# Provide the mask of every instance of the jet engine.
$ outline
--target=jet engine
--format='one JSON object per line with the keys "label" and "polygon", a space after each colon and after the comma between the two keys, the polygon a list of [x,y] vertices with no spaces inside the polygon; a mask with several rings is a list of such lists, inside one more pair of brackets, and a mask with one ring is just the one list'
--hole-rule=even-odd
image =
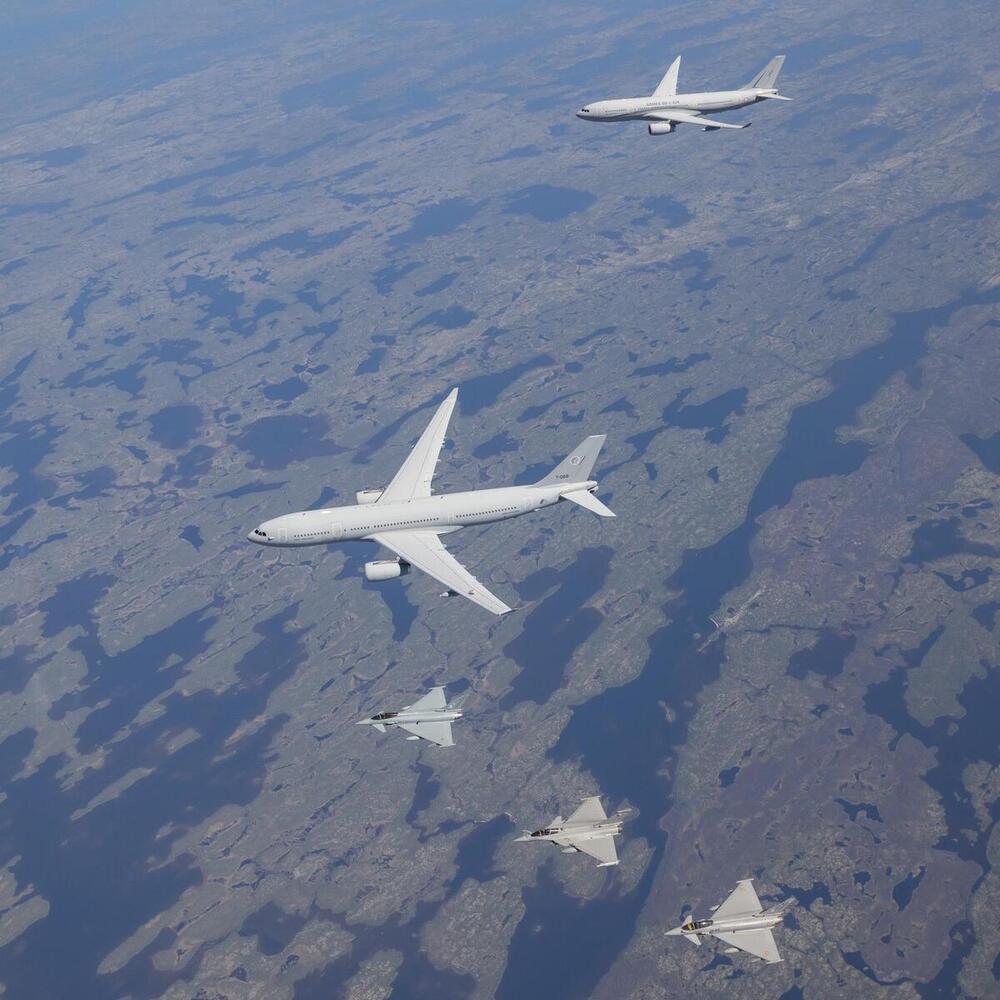
{"label": "jet engine", "polygon": [[674,129],[675,126],[669,122],[659,122],[657,123],[650,123],[648,126],[649,135],[661,135],[671,133]]}
{"label": "jet engine", "polygon": [[408,573],[410,568],[410,564],[399,559],[368,561],[364,567],[365,578],[371,582],[379,582],[397,578]]}
{"label": "jet engine", "polygon": [[359,505],[365,505],[374,504],[383,495],[384,489],[364,489],[356,492],[356,503]]}

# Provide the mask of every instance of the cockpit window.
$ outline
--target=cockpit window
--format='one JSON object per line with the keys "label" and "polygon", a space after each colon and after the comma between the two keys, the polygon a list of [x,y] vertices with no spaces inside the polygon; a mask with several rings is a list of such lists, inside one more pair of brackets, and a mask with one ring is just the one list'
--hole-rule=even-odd
{"label": "cockpit window", "polygon": [[264,538],[268,537],[266,533],[258,528],[254,528],[254,534],[260,537]]}
{"label": "cockpit window", "polygon": [[552,829],[540,829],[542,830],[535,831],[531,833],[531,836],[536,837],[546,836],[550,836],[557,832],[556,830]]}
{"label": "cockpit window", "polygon": [[379,721],[390,719],[395,717],[399,713],[393,712],[385,712],[377,714],[373,717],[374,720]]}

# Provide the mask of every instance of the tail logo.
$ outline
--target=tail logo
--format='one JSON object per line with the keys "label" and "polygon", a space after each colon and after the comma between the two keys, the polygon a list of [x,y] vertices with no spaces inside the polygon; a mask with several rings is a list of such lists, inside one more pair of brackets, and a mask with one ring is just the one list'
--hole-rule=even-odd
{"label": "tail logo", "polygon": [[580,455],[573,455],[570,459],[570,464],[574,466],[579,465],[582,460]]}

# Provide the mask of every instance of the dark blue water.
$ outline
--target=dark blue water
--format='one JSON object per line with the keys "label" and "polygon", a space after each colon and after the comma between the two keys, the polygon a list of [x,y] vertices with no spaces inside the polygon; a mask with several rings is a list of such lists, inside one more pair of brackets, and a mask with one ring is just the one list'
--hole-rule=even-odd
{"label": "dark blue water", "polygon": [[166,448],[176,450],[184,448],[197,434],[203,423],[200,407],[189,404],[179,404],[165,407],[151,415],[149,419],[150,427],[150,437],[157,443]]}
{"label": "dark blue water", "polygon": [[448,288],[458,276],[457,272],[452,272],[444,275],[427,285],[419,289],[414,292],[415,296],[420,297],[424,297],[436,294]]}
{"label": "dark blue water", "polygon": [[545,184],[538,184],[523,188],[512,193],[508,198],[504,211],[509,214],[520,214],[529,215],[539,221],[549,223],[559,221],[587,209],[596,201],[596,197],[589,192],[572,188]]}
{"label": "dark blue water", "polygon": [[863,815],[869,820],[879,822],[883,822],[881,815],[877,806],[870,803],[852,803],[842,798],[835,798],[834,800],[844,811],[852,822],[856,821],[859,815]]}
{"label": "dark blue water", "polygon": [[297,258],[307,258],[315,256],[340,245],[361,228],[363,224],[355,224],[331,232],[315,234],[305,229],[298,229],[260,242],[235,255],[235,260],[242,261],[259,258],[265,254],[276,250],[286,252]]}
{"label": "dark blue water", "polygon": [[797,651],[790,657],[787,669],[789,675],[801,680],[811,673],[826,677],[838,676],[843,670],[847,658],[853,651],[856,645],[856,636],[824,629],[814,645]]}
{"label": "dark blue water", "polygon": [[912,898],[914,892],[924,877],[926,869],[922,865],[918,872],[911,874],[895,885],[892,891],[892,898],[899,911],[904,910],[909,904]]}
{"label": "dark blue water", "polygon": [[[664,582],[667,591],[678,595],[664,605],[665,625],[648,637],[648,661],[635,679],[606,691],[577,707],[550,755],[556,761],[573,761],[587,771],[610,802],[627,802],[638,810],[629,835],[643,837],[654,846],[654,856],[639,885],[626,893],[612,889],[587,904],[570,898],[551,885],[546,893],[525,893],[526,911],[511,940],[506,971],[497,994],[501,999],[543,997],[554,984],[545,970],[560,969],[558,996],[586,997],[631,938],[667,843],[658,821],[671,806],[671,763],[687,739],[688,727],[699,693],[717,679],[725,654],[725,637],[706,645],[703,638],[713,630],[710,618],[730,591],[742,584],[752,572],[751,550],[761,515],[788,503],[796,486],[813,479],[856,472],[870,451],[864,442],[838,440],[838,428],[854,424],[858,412],[896,373],[912,367],[925,353],[929,330],[948,323],[963,307],[1000,302],[1000,287],[984,292],[969,290],[943,307],[896,315],[884,340],[832,365],[824,375],[831,388],[825,396],[794,408],[779,448],[750,495],[745,521],[710,546],[685,552],[679,568]],[[961,774],[949,775],[951,793]],[[671,721],[666,720],[663,705],[671,706]]]}
{"label": "dark blue water", "polygon": [[270,400],[290,402],[309,391],[308,387],[302,379],[296,376],[292,376],[279,383],[273,383],[265,386],[262,391],[264,396]]}
{"label": "dark blue water", "polygon": [[463,328],[476,319],[478,314],[458,304],[453,305],[430,313],[415,324],[415,328],[428,326],[448,330]]}
{"label": "dark blue water", "polygon": [[[259,795],[276,735],[287,720],[274,716],[258,729],[245,725],[263,714],[273,691],[288,680],[306,655],[302,631],[294,627],[295,605],[254,626],[256,642],[236,664],[234,684],[219,692],[203,689],[187,695],[168,692],[210,647],[209,633],[221,611],[217,605],[205,606],[145,636],[116,641],[115,652],[103,647],[94,612],[114,578],[89,572],[62,585],[40,605],[44,635],[51,637],[71,627],[80,632],[69,644],[87,666],[77,691],[60,699],[49,712],[55,720],[84,707],[91,711],[78,731],[81,752],[102,751],[102,767],[85,773],[77,784],[67,787],[61,773],[68,761],[54,756],[27,777],[15,778],[36,737],[25,729],[0,744],[0,764],[6,800],[0,807],[0,857],[11,859],[19,885],[31,885],[49,904],[49,914],[0,951],[0,977],[11,996],[101,998],[112,996],[155,997],[198,971],[203,951],[199,949],[180,973],[155,967],[154,954],[174,941],[174,933],[166,928],[119,971],[98,977],[97,963],[142,925],[175,903],[186,888],[200,883],[203,876],[188,854],[172,856],[177,839],[228,805],[245,805]],[[110,800],[73,819],[73,814],[137,767],[150,772]],[[159,696],[163,713],[138,725],[137,714]],[[164,748],[189,727],[199,737],[170,753]]]}
{"label": "dark blue water", "polygon": [[194,525],[189,525],[184,527],[180,533],[180,537],[191,544],[196,550],[200,549],[203,543],[203,539],[199,528]]}
{"label": "dark blue water", "polygon": [[[563,685],[566,670],[574,654],[600,626],[604,616],[594,608],[584,606],[603,587],[610,570],[612,550],[604,546],[581,549],[573,563],[561,571],[547,568],[537,571],[515,586],[522,600],[537,602],[526,615],[520,632],[502,651],[521,668],[501,702],[503,708],[508,709],[525,700],[543,703]],[[587,511],[573,511],[578,523],[591,516]]]}
{"label": "dark blue water", "polygon": [[973,451],[985,467],[996,475],[1000,475],[1000,431],[988,437],[980,437],[970,434],[961,435],[962,442]]}
{"label": "dark blue water", "polygon": [[396,250],[419,244],[431,238],[449,234],[473,219],[486,204],[482,201],[476,202],[463,198],[457,197],[443,200],[420,209],[415,215],[408,227],[391,238],[390,243]]}
{"label": "dark blue water", "polygon": [[284,469],[290,464],[316,457],[334,455],[345,450],[326,437],[330,425],[324,415],[289,414],[263,417],[256,420],[231,441],[238,447],[251,454],[252,459],[248,464],[250,468],[273,470]]}
{"label": "dark blue water", "polygon": [[638,367],[633,370],[630,377],[663,376],[687,371],[695,365],[710,359],[711,355],[705,352],[688,354],[685,358],[672,357],[663,362]]}

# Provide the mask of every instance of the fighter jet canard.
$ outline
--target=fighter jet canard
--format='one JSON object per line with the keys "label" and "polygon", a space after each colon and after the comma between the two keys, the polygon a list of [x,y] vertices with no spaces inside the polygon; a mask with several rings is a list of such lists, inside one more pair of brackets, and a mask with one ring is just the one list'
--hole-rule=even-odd
{"label": "fighter jet canard", "polygon": [[669,936],[683,936],[697,945],[701,944],[699,935],[712,935],[729,946],[725,950],[729,953],[744,951],[770,964],[783,961],[777,949],[771,928],[781,923],[794,900],[788,899],[766,909],[762,905],[752,885],[753,879],[741,880],[721,905],[713,908],[711,918],[696,920],[690,917],[679,927],[665,933]]}
{"label": "fighter jet canard", "polygon": [[767,100],[792,100],[779,94],[775,85],[786,56],[775,56],[747,85],[732,90],[712,92],[677,93],[677,85],[680,57],[676,58],[651,96],[598,101],[587,105],[577,112],[577,117],[588,121],[610,122],[639,120],[647,122],[650,135],[668,134],[681,124],[697,125],[706,131],[747,128],[750,123],[735,124],[706,117],[706,112],[722,112],[741,108]]}
{"label": "fighter jet canard", "polygon": [[525,831],[523,836],[516,838],[516,842],[544,841],[553,843],[562,848],[563,853],[583,852],[599,861],[598,867],[616,866],[619,861],[613,837],[622,834],[623,818],[632,810],[622,809],[609,818],[604,811],[599,796],[585,798],[573,814],[565,820],[558,815],[544,828],[533,831]]}
{"label": "fighter jet canard", "polygon": [[405,575],[413,565],[446,587],[445,596],[459,594],[498,616],[513,610],[477,581],[441,543],[441,536],[469,525],[479,525],[510,519],[567,500],[605,518],[616,515],[594,495],[598,484],[590,477],[606,435],[587,436],[572,453],[544,478],[532,485],[432,495],[431,483],[459,391],[454,388],[442,403],[403,465],[386,488],[358,491],[355,505],[287,514],[264,522],[248,534],[246,539],[259,545],[296,547],[359,540],[372,541],[393,553],[395,558],[367,562],[363,570],[368,581],[385,581]]}
{"label": "fighter jet canard", "polygon": [[417,701],[397,711],[385,711],[363,720],[358,720],[357,725],[368,725],[383,733],[390,727],[397,726],[409,733],[407,740],[426,740],[440,747],[455,746],[452,731],[452,723],[463,717],[462,707],[466,696],[461,696],[451,702],[447,701],[444,687],[435,687]]}

